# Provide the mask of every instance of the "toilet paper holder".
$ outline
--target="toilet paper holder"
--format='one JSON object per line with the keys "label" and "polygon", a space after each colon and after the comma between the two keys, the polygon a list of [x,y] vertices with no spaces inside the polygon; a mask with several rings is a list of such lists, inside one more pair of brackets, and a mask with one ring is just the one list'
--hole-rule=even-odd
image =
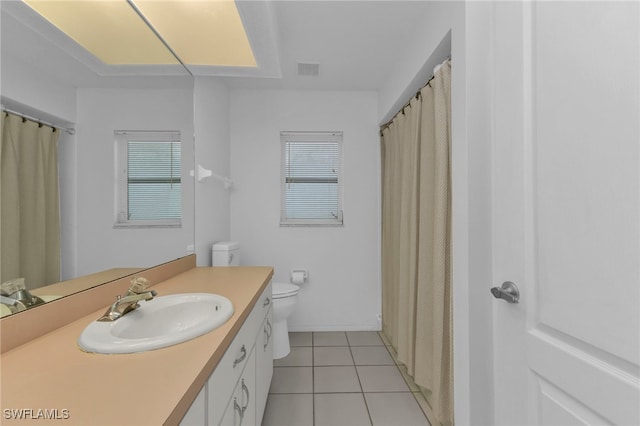
{"label": "toilet paper holder", "polygon": [[300,284],[307,281],[308,279],[308,270],[304,269],[292,269],[291,272],[290,279],[292,283],[296,284]]}

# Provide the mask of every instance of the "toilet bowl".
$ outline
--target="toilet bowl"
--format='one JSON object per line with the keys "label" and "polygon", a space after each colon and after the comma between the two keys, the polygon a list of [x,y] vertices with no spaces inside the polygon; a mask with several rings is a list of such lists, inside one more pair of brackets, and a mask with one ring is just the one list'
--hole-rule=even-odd
{"label": "toilet bowl", "polygon": [[289,355],[290,349],[287,319],[294,310],[297,300],[297,296],[299,289],[297,285],[285,283],[273,283],[272,288],[273,310],[273,359],[279,359]]}
{"label": "toilet bowl", "polygon": [[[273,325],[272,329],[273,343],[273,358],[278,359],[282,358],[289,354],[290,350],[287,319],[293,311],[296,303],[299,286],[287,283],[273,283],[272,288],[273,312]],[[240,248],[239,243],[231,241],[216,242],[212,247],[212,266],[240,266]]]}

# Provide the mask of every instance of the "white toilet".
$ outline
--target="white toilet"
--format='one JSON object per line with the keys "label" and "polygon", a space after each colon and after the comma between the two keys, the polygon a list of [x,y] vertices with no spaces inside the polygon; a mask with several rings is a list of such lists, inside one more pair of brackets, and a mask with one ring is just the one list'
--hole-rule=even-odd
{"label": "white toilet", "polygon": [[225,242],[221,242],[215,243],[212,247],[212,266],[240,266],[240,250],[239,243],[235,242],[227,241]]}
{"label": "white toilet", "polygon": [[279,359],[288,355],[290,351],[287,320],[293,311],[297,300],[297,295],[299,290],[299,286],[292,284],[275,282],[272,286],[273,312],[273,355],[274,359]]}
{"label": "white toilet", "polygon": [[[297,295],[299,291],[299,286],[287,283],[273,283],[272,288],[273,310],[273,359],[279,359],[288,355],[290,351],[287,319],[293,311],[297,300]],[[240,248],[238,242],[220,242],[213,245],[212,250],[212,266],[240,266]]]}

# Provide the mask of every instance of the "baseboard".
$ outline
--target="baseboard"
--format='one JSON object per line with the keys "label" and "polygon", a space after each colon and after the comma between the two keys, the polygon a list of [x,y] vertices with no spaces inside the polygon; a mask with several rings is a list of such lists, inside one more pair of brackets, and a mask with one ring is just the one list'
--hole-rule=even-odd
{"label": "baseboard", "polygon": [[290,332],[324,332],[347,331],[382,331],[377,325],[373,324],[359,324],[337,325],[315,324],[292,324],[288,327]]}

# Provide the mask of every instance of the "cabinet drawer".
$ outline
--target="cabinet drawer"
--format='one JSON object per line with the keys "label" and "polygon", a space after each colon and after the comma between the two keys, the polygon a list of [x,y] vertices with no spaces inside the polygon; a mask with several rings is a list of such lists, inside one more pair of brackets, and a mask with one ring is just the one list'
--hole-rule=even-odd
{"label": "cabinet drawer", "polygon": [[[271,283],[270,282],[258,299],[254,307],[240,330],[221,359],[208,381],[209,390],[208,394],[209,424],[217,425],[223,415],[224,409],[231,398],[234,389],[248,361],[255,343],[257,334],[261,330],[262,324],[271,303]],[[270,302],[266,303],[268,298]]]}
{"label": "cabinet drawer", "polygon": [[256,349],[254,349],[243,373],[232,394],[232,396],[221,418],[219,426],[256,426],[256,396],[255,392],[256,370],[255,357],[256,353]]}
{"label": "cabinet drawer", "polygon": [[264,290],[256,303],[255,310],[260,312],[258,315],[261,324],[267,314],[273,303],[272,296],[272,283],[270,282]]}

